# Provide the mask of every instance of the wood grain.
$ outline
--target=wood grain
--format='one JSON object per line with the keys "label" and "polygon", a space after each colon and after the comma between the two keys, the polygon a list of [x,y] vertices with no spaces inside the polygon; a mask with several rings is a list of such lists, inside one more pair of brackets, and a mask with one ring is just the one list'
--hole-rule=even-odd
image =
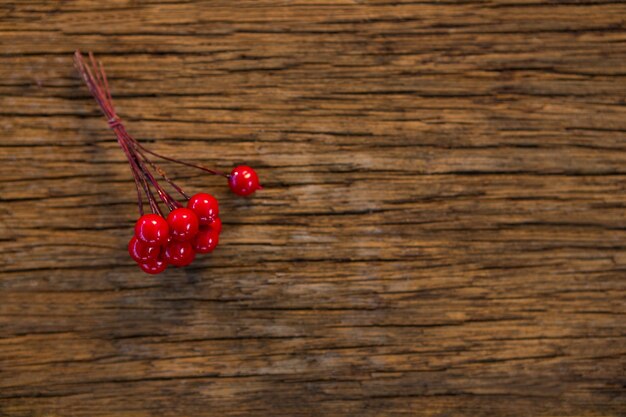
{"label": "wood grain", "polygon": [[[450,416],[626,416],[626,4],[620,1],[303,1],[3,1],[0,11],[0,416]],[[233,196],[222,181],[164,163],[189,192],[210,191],[220,199],[224,229],[219,250],[187,267],[152,278],[139,272],[124,250],[137,215],[134,186],[122,153],[70,62],[76,48],[96,53],[107,69],[117,107],[130,132],[156,151],[227,170],[243,161],[258,169],[266,189],[250,200]]]}

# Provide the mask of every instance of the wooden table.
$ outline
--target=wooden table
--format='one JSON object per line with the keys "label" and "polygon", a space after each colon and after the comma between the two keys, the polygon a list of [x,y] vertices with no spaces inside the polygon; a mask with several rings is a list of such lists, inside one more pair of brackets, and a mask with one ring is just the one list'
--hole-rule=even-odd
{"label": "wooden table", "polygon": [[[622,416],[626,414],[626,3],[615,1],[242,1],[39,1],[3,1],[0,17],[0,416],[532,416]],[[232,195],[223,180],[168,163],[162,165],[190,192],[209,191],[220,199],[224,228],[219,249],[190,266],[153,277],[141,273],[125,251],[137,213],[134,188],[128,165],[105,121],[71,64],[76,49],[95,52],[107,69],[118,110],[130,132],[155,151],[226,170],[244,161],[257,169],[266,188],[249,200]]]}

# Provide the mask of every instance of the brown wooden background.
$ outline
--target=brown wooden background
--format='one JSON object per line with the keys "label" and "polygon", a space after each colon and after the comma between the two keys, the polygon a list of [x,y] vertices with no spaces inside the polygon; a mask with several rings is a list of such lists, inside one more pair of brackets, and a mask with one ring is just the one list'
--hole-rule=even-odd
{"label": "brown wooden background", "polygon": [[[535,415],[626,416],[626,4],[618,1],[219,1],[3,1],[0,15],[0,416],[249,416]],[[164,164],[190,192],[209,191],[220,197],[224,227],[220,249],[189,267],[151,278],[139,272],[124,249],[137,216],[134,188],[125,158],[70,62],[74,49],[93,50],[107,67],[118,109],[130,132],[157,151],[226,169],[244,161],[257,168],[267,189],[251,199],[236,198],[219,179]]]}

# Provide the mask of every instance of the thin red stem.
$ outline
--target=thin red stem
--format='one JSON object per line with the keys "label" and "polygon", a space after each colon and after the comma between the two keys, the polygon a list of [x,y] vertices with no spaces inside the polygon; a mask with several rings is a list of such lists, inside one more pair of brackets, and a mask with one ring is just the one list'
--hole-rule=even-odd
{"label": "thin red stem", "polygon": [[137,163],[136,159],[130,152],[126,143],[118,139],[118,142],[122,148],[125,153],[130,164],[132,170],[135,177],[140,179],[141,185],[148,199],[151,209],[153,213],[163,214],[158,205],[154,196],[151,191],[144,175],[140,175],[140,169]]}
{"label": "thin red stem", "polygon": [[[141,172],[143,175],[155,189],[159,197],[166,205],[171,210],[181,206],[178,202],[165,191],[159,184],[152,174],[145,165],[144,161],[134,151],[134,156]],[[118,124],[113,129],[119,137],[123,138],[125,141],[125,147],[131,152],[130,148],[131,142],[129,136],[122,124]]]}
{"label": "thin red stem", "polygon": [[227,178],[230,176],[222,171],[215,170],[205,167],[201,165],[191,163],[162,155],[151,150],[145,147],[141,144],[135,139],[131,137],[131,139],[136,145],[139,148],[145,152],[155,156],[159,158],[187,166],[202,170],[213,175],[218,175]]}
{"label": "thin red stem", "polygon": [[142,159],[146,161],[165,181],[169,184],[183,197],[187,200],[190,198],[182,189],[170,179],[164,171],[143,153],[140,149],[136,148],[137,152],[141,155]]}
{"label": "thin red stem", "polygon": [[[107,118],[109,125],[115,133],[121,147],[128,159],[135,182],[138,196],[138,207],[141,215],[143,212],[143,204],[141,194],[141,188],[148,199],[152,211],[163,215],[150,188],[153,186],[159,197],[170,210],[182,206],[168,193],[162,188],[150,170],[147,165],[153,169],[169,184],[186,199],[190,198],[181,188],[173,182],[161,168],[147,157],[143,152],[186,165],[192,165],[156,154],[144,147],[131,136],[127,132],[116,113],[114,108],[107,77],[102,64],[96,61],[92,53],[88,53],[91,66],[86,64],[80,52],[76,51],[74,58],[75,65],[92,95]],[[198,166],[197,168],[213,173],[207,168]]]}
{"label": "thin red stem", "polygon": [[145,193],[152,211],[163,215],[151,188],[155,190],[161,201],[171,210],[182,205],[162,188],[148,167],[149,166],[186,199],[190,199],[188,195],[168,177],[164,170],[145,155],[152,155],[158,158],[198,169],[213,175],[217,175],[229,178],[228,174],[196,164],[165,156],[147,148],[129,134],[116,114],[107,78],[102,63],[97,61],[91,52],[88,54],[90,65],[86,64],[80,52],[76,51],[74,57],[74,63],[92,95],[107,118],[109,125],[116,135],[120,146],[126,155],[129,162],[137,190],[139,212],[143,215],[143,206],[141,190]]}

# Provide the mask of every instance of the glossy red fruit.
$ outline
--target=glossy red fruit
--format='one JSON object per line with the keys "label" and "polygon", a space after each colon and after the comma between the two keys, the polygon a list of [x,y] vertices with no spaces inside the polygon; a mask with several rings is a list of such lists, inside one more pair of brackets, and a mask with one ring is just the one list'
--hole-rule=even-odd
{"label": "glossy red fruit", "polygon": [[208,229],[202,228],[198,233],[195,238],[193,242],[193,247],[196,252],[204,254],[212,252],[218,244],[219,238],[219,231],[212,229],[206,228]]}
{"label": "glossy red fruit", "polygon": [[164,244],[167,240],[169,236],[169,228],[167,223],[163,217],[155,214],[146,214],[139,218],[135,225],[135,237],[141,241],[156,246]]}
{"label": "glossy red fruit", "polygon": [[139,263],[139,267],[145,272],[149,274],[158,274],[162,272],[166,269],[167,265],[166,261],[162,259],[155,259],[142,262]]}
{"label": "glossy red fruit", "polygon": [[222,223],[220,218],[218,217],[214,219],[213,220],[212,222],[208,224],[208,228],[212,230],[215,230],[218,234],[221,233],[222,227]]}
{"label": "glossy red fruit", "polygon": [[250,167],[241,165],[234,168],[228,178],[229,188],[236,194],[243,196],[247,196],[262,188],[259,183],[258,177],[255,171]]}
{"label": "glossy red fruit", "polygon": [[184,266],[188,265],[193,261],[195,257],[195,253],[191,243],[186,241],[184,242],[172,240],[165,248],[164,257],[167,263],[177,266]]}
{"label": "glossy red fruit", "polygon": [[194,211],[187,208],[178,208],[172,211],[171,211],[167,218],[167,223],[169,226],[170,234],[174,240],[181,241],[187,241],[192,239],[197,234],[199,227],[199,223],[198,218]]}
{"label": "glossy red fruit", "polygon": [[134,261],[138,263],[157,259],[161,251],[160,246],[156,246],[148,244],[140,240],[133,236],[130,241],[128,245],[128,250],[131,257]]}
{"label": "glossy red fruit", "polygon": [[188,200],[187,208],[193,210],[198,217],[200,225],[207,225],[214,219],[218,217],[219,213],[219,209],[218,200],[210,194],[204,193],[197,193]]}

